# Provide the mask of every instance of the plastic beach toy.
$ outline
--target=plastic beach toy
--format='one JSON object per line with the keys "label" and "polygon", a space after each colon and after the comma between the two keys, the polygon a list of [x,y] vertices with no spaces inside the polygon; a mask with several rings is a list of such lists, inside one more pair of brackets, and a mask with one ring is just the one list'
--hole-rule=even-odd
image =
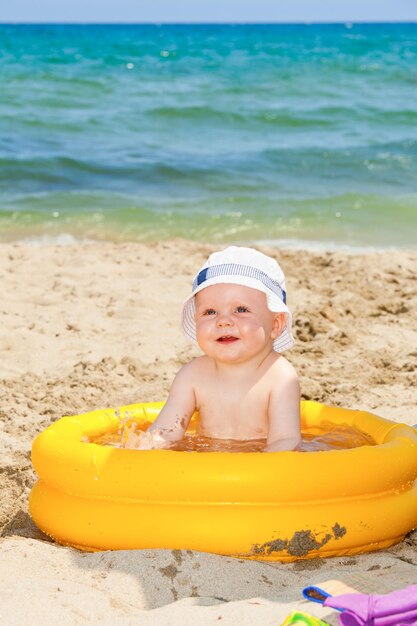
{"label": "plastic beach toy", "polygon": [[284,561],[336,555],[350,555],[388,547],[401,540],[417,523],[417,433],[413,428],[363,412],[331,407],[313,402],[303,402],[301,406],[302,430],[311,433],[341,425],[351,426],[372,437],[376,444],[357,448],[316,452],[231,453],[225,452],[192,453],[169,450],[138,451],[89,443],[89,438],[116,430],[123,419],[154,421],[163,403],[131,405],[118,410],[108,409],[60,419],[38,436],[33,443],[32,461],[39,478],[30,495],[30,512],[36,524],[58,542],[88,550],[167,548],[190,549],[256,559]]}
{"label": "plastic beach toy", "polygon": [[341,626],[417,626],[417,585],[413,585],[387,594],[375,595],[370,595],[359,593],[350,593],[332,596],[320,587],[311,586],[304,589],[303,594],[306,598],[319,603],[326,607],[333,608],[341,612],[339,616],[339,622]]}
{"label": "plastic beach toy", "polygon": [[309,615],[303,612],[294,611],[282,622],[281,626],[327,626],[326,622],[325,622],[314,616]]}

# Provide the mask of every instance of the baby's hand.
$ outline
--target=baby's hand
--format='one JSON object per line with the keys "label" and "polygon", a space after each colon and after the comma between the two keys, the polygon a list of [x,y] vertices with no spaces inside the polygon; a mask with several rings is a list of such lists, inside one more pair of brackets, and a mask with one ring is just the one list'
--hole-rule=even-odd
{"label": "baby's hand", "polygon": [[125,441],[124,447],[129,449],[148,450],[152,448],[148,437],[146,437],[147,433],[143,432],[138,433],[130,431]]}
{"label": "baby's hand", "polygon": [[288,438],[284,439],[278,440],[268,444],[265,449],[265,452],[288,451],[297,450],[300,443],[300,438]]}
{"label": "baby's hand", "polygon": [[139,432],[130,431],[126,439],[124,448],[143,450],[149,450],[167,447],[168,444],[159,434],[146,431],[146,432],[139,431]]}

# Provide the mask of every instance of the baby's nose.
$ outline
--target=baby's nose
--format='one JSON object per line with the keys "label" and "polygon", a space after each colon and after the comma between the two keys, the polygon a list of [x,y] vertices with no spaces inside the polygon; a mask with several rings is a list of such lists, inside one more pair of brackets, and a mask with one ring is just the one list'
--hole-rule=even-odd
{"label": "baby's nose", "polygon": [[218,316],[217,320],[217,324],[220,326],[231,325],[232,323],[230,315],[226,313],[220,313]]}

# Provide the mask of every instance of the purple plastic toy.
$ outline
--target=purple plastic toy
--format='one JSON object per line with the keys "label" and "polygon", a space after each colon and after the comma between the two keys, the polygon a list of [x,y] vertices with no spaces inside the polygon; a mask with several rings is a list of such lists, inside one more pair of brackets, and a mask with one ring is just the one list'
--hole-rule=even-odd
{"label": "purple plastic toy", "polygon": [[339,623],[343,626],[417,626],[417,585],[413,585],[404,589],[381,595],[369,595],[358,593],[330,596],[325,599],[323,606],[330,607],[342,611],[339,616]]}

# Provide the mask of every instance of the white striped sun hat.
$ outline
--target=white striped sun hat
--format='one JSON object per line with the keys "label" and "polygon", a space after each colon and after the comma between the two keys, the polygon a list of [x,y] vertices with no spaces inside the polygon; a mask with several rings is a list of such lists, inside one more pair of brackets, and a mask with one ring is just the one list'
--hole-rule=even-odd
{"label": "white striped sun hat", "polygon": [[212,253],[193,280],[192,293],[183,304],[182,315],[182,326],[187,337],[196,342],[195,307],[195,295],[204,288],[218,284],[237,284],[260,290],[266,294],[269,311],[286,313],[286,323],[279,337],[274,340],[273,347],[275,351],[282,352],[295,344],[291,333],[292,319],[291,313],[286,304],[285,277],[283,271],[275,260],[252,248],[232,246],[221,251]]}

